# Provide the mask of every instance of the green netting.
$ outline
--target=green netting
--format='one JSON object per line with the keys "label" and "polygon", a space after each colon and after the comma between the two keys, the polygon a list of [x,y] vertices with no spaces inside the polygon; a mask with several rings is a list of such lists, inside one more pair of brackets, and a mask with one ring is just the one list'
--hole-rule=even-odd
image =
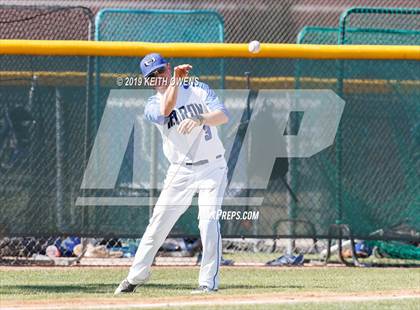
{"label": "green netting", "polygon": [[[343,221],[353,222],[355,212],[348,212],[351,207],[366,210],[366,205],[359,197],[377,197],[382,209],[381,215],[389,214],[391,209],[398,209],[402,202],[408,206],[409,210],[400,210],[406,217],[408,222],[412,223],[419,220],[419,216],[413,211],[414,205],[411,201],[406,199],[406,193],[398,191],[401,187],[400,183],[393,183],[393,179],[399,179],[398,174],[387,175],[391,166],[399,166],[401,171],[405,171],[405,182],[411,184],[414,188],[418,187],[418,175],[412,172],[408,164],[412,159],[400,151],[406,146],[408,133],[401,128],[400,122],[393,119],[397,108],[393,105],[383,106],[384,99],[381,95],[371,99],[372,107],[383,112],[383,117],[387,117],[390,121],[387,127],[372,121],[373,114],[365,110],[362,115],[358,110],[354,112],[362,119],[363,130],[348,130],[344,123],[340,128],[337,141],[338,157],[342,162],[342,178],[340,190],[342,194]],[[390,8],[356,8],[349,9],[342,13],[339,27],[338,44],[348,44],[420,45],[420,9]],[[366,139],[366,158],[357,159],[353,156],[349,156],[349,150],[353,149],[354,140],[363,138],[375,131],[394,133],[393,144],[384,143],[375,139]],[[339,62],[338,82],[339,94],[343,94],[344,90],[343,80],[349,75],[354,76],[363,75],[363,68],[352,68]],[[366,162],[371,162],[375,156],[376,150],[382,148],[387,148],[389,153],[384,155],[380,160],[388,164],[380,168],[370,165],[362,168]],[[403,90],[402,85],[392,85],[394,90],[393,94],[387,94],[386,99],[394,102],[401,99]],[[377,184],[377,178],[390,180],[383,183],[377,191],[371,192],[366,191],[370,184]],[[416,104],[416,98],[404,98],[403,108]],[[357,179],[366,187],[350,187],[346,185]],[[413,115],[407,114],[407,118],[414,122],[419,108],[418,103]],[[393,67],[384,66],[376,69],[387,72],[396,70]],[[369,213],[370,218],[378,216],[378,212]],[[347,155],[349,159],[349,165],[344,165]],[[358,223],[358,227],[364,227],[365,223]],[[393,222],[397,225],[393,219],[388,219],[388,223]],[[403,160],[395,161],[398,156]],[[404,75],[400,75],[399,79],[404,79]],[[361,31],[366,33],[360,36]],[[353,224],[353,228],[357,225]]]}
{"label": "green netting", "polygon": [[[371,67],[367,70],[354,61],[341,61],[323,64],[302,60],[296,64],[296,88],[311,88],[314,82],[307,78],[330,78],[338,93],[344,100],[358,102],[347,107],[338,132],[335,157],[336,165],[331,167],[329,175],[335,175],[337,185],[336,189],[337,223],[350,223],[351,228],[358,231],[362,230],[367,234],[371,231],[373,218],[383,218],[383,224],[387,226],[397,226],[408,222],[413,226],[420,218],[419,211],[415,204],[419,197],[418,174],[413,172],[409,166],[418,159],[418,154],[414,150],[410,155],[401,151],[407,147],[407,141],[418,129],[417,120],[420,108],[415,96],[405,97],[405,72],[412,69],[407,67],[400,71],[403,65],[393,62]],[[420,44],[420,9],[353,8],[343,13],[338,28],[306,27],[300,31],[297,42],[301,44],[351,44],[414,45]],[[385,78],[372,88],[393,89],[383,94],[370,95],[368,90],[365,94],[350,94],[348,90],[354,88],[363,89],[365,81],[378,76]],[[410,130],[403,130],[401,126],[400,111],[410,106],[414,109],[404,117],[413,124]],[[389,215],[391,209],[400,211],[406,220],[397,220]],[[415,191],[412,195],[405,191],[403,184],[410,184]],[[390,136],[385,140],[375,138],[379,132]],[[361,142],[364,146],[361,154],[353,148]],[[370,208],[368,201],[376,201],[377,208]],[[391,172],[395,167],[399,167],[399,172]],[[394,104],[402,101],[402,106]],[[403,211],[400,205],[406,205]],[[324,75],[327,71],[333,74]],[[399,81],[391,81],[395,77]],[[378,166],[378,162],[385,163]]]}
{"label": "green netting", "polygon": [[[372,45],[376,44],[387,45],[393,44],[398,45],[420,45],[420,29],[416,30],[403,29],[357,28],[350,28],[347,26],[341,29],[339,28],[317,27],[304,27],[299,33],[297,39],[297,44],[336,44],[340,39],[340,35],[343,34],[345,39],[343,44],[365,44]],[[312,67],[310,62],[301,61],[296,68],[297,86],[299,88],[299,76],[304,76],[308,72],[312,76],[325,76],[322,74],[323,68]],[[354,74],[357,74],[358,67],[350,68]],[[381,68],[373,68],[373,70],[380,72],[384,70]],[[338,73],[331,75],[331,78],[334,78]],[[420,20],[420,15],[415,16]],[[333,68],[331,68],[330,72],[334,72]],[[335,63],[330,65],[334,67]],[[321,74],[316,75],[317,72]]]}
{"label": "green netting", "polygon": [[223,42],[224,34],[223,21],[219,14],[214,11],[157,10],[141,10],[119,9],[103,9],[98,14],[96,18],[96,40],[107,41],[135,41],[158,42]]}
{"label": "green netting", "polygon": [[[342,97],[346,103],[335,144],[309,158],[277,159],[266,190],[228,188],[226,196],[230,198],[263,197],[262,205],[224,205],[230,210],[259,210],[261,215],[257,222],[241,221],[222,222],[224,236],[281,237],[331,237],[329,227],[337,222],[349,224],[355,237],[363,239],[419,239],[412,233],[420,230],[419,189],[419,126],[420,65],[418,61],[368,60],[347,60],[227,59],[186,58],[169,60],[174,64],[193,63],[195,75],[215,88],[246,89],[249,85],[254,91],[247,99],[251,109],[245,113],[234,99],[225,99],[231,113],[231,122],[219,130],[226,147],[230,172],[238,166],[246,172],[245,162],[236,161],[241,148],[241,139],[248,125],[246,114],[253,113],[252,106],[260,89],[330,89]],[[145,87],[136,85],[117,85],[117,78],[139,77],[138,57],[97,57],[96,62],[96,86],[86,81],[91,69],[89,59],[84,57],[52,57],[2,56],[0,64],[0,85],[2,112],[0,139],[1,204],[4,208],[0,220],[3,234],[12,235],[70,234],[100,236],[137,236],[143,233],[148,221],[149,210],[159,193],[155,183],[162,179],[168,164],[161,153],[162,143],[151,125],[140,121],[142,142],[136,152],[142,159],[140,169],[150,178],[143,184],[133,184],[134,150],[132,132],[115,188],[80,190],[81,182],[100,122],[112,90],[137,90]],[[107,10],[98,15],[95,38],[107,40],[217,42],[222,40],[220,19],[212,12],[154,12],[118,10]],[[354,28],[345,28],[343,43],[388,44],[404,44],[418,41],[419,30],[404,28],[366,28],[362,25]],[[306,28],[299,37],[299,42],[324,44],[338,42],[341,30],[329,28]],[[75,203],[79,197],[114,198],[125,197],[141,199],[142,205],[82,205]],[[195,209],[191,208],[172,230],[172,235],[198,235]],[[283,135],[276,126],[281,105],[270,105],[268,101],[266,109],[272,109],[272,119],[267,119],[267,140]],[[299,120],[290,115],[290,131],[299,132]],[[177,23],[184,26],[189,22],[193,30],[176,27]],[[266,160],[250,152],[251,160]],[[170,38],[162,28],[173,27]],[[251,72],[249,83],[244,75],[244,71]],[[261,142],[253,140],[250,144],[259,146]],[[132,22],[122,23],[122,16]],[[226,74],[226,85],[221,84]],[[378,230],[385,232],[378,237]],[[235,131],[240,124],[242,130]]]}
{"label": "green netting", "polygon": [[[245,210],[251,208],[260,211],[259,221],[222,221],[223,236],[240,236],[327,237],[329,226],[339,219],[351,226],[354,236],[361,239],[417,239],[415,232],[420,231],[419,192],[418,172],[419,168],[419,97],[420,65],[419,61],[365,60],[344,61],[343,83],[342,96],[346,103],[341,122],[341,171],[337,163],[336,143],[309,158],[293,158],[289,167],[276,163],[266,190],[228,188],[227,197],[263,197],[262,206],[224,205],[225,210]],[[91,109],[86,109],[86,57],[45,57],[9,56],[1,60],[36,64],[38,78],[31,91],[31,79],[25,78],[29,69],[23,66],[16,72],[0,61],[0,92],[2,101],[1,146],[1,204],[4,208],[0,220],[4,235],[38,235],[70,233],[79,235],[135,237],[143,233],[148,221],[147,210],[159,193],[159,189],[151,190],[147,183],[136,187],[132,185],[133,149],[128,146],[125,160],[114,188],[79,190],[85,168],[84,152],[91,153],[92,141],[85,146],[88,137],[96,135],[92,125]],[[252,77],[249,83],[257,89],[295,89],[293,72],[279,71],[274,79],[272,68],[294,66],[304,60],[276,59],[261,59],[258,78]],[[302,89],[330,89],[338,93],[336,60],[305,60],[305,72],[300,81]],[[151,168],[156,167],[158,183],[162,178],[167,160],[153,161],[152,150],[161,151],[161,138],[152,139],[152,126],[141,118],[142,143],[137,151],[142,160],[141,167],[147,177]],[[79,196],[96,197],[124,197],[145,198],[145,204],[118,206],[113,205],[89,206],[75,205]],[[228,150],[237,137],[234,127],[239,125],[243,115],[238,103],[239,98],[226,100],[231,112],[231,124],[220,128],[220,134]],[[115,82],[122,70],[101,77],[101,94],[104,105],[108,101],[111,90],[130,91],[141,87],[118,87]],[[185,217],[171,233],[175,236],[198,234],[196,219]],[[273,140],[281,134],[275,130],[276,118],[281,105],[271,106],[273,110],[272,119],[267,119],[267,139]],[[226,89],[246,89],[246,81],[228,77],[226,83]],[[126,57],[101,57],[101,63],[114,62],[130,64],[138,59]],[[22,107],[28,111],[28,120],[11,117],[12,130],[6,116]],[[342,182],[342,206],[338,208],[337,182]],[[225,59],[226,65],[233,68],[243,59]],[[210,66],[218,66],[221,59],[202,59]],[[284,182],[284,175],[295,196],[295,202]],[[233,149],[228,158],[238,155],[238,150]],[[294,219],[293,231],[289,227],[290,219]],[[385,231],[382,235],[374,234],[379,230]]]}
{"label": "green netting", "polygon": [[[359,44],[402,45],[420,45],[420,8],[382,8],[356,7],[349,9],[342,13],[340,18],[338,44]],[[360,31],[366,32],[362,37]]]}
{"label": "green netting", "polygon": [[[99,41],[130,41],[153,42],[209,42],[222,43],[224,39],[224,32],[223,19],[215,11],[157,10],[104,9],[103,9],[97,14],[95,24],[95,39]],[[166,59],[173,65],[184,63],[190,63],[193,67],[194,75],[215,77],[208,83],[217,88],[223,88],[223,79],[224,75],[223,60],[213,61],[210,66],[206,60],[200,59],[173,59]],[[127,76],[138,77],[140,72],[139,65],[140,59],[129,60],[116,58],[111,60],[103,59],[97,62],[98,77],[105,73],[120,73],[123,78]],[[174,230],[180,229],[184,234],[198,234],[197,227],[193,224],[197,216],[197,208],[191,208],[178,222]],[[156,148],[150,160],[150,166],[147,172],[163,175],[168,166],[161,148]],[[100,88],[101,79],[97,79],[97,100],[98,110],[102,110],[106,103],[106,99],[109,93],[109,88]],[[123,168],[118,183],[123,184],[129,184],[132,176],[129,154]],[[119,225],[127,215],[126,211],[104,210],[99,209],[95,212],[105,213]],[[145,138],[148,142],[148,149],[153,150],[150,142],[157,133],[153,127],[144,131]],[[150,211],[144,207],[142,217],[147,217]]]}
{"label": "green netting", "polygon": [[[223,20],[219,14],[214,11],[209,11],[199,10],[195,11],[177,10],[141,10],[119,9],[103,9],[96,15],[95,27],[96,31],[95,36],[96,40],[103,41],[131,41],[154,42],[209,42],[220,43],[224,41],[224,29]],[[215,87],[219,88],[223,87],[223,79],[224,73],[223,62],[219,59],[219,66],[208,66],[206,61],[190,59],[189,60],[194,68],[194,73],[202,76],[207,75],[218,76],[211,84]],[[124,63],[112,62],[100,64],[100,72],[134,72],[138,75],[139,65],[138,59],[130,63],[126,62]],[[177,59],[176,63],[183,63],[187,59]],[[168,58],[169,63],[174,59]]]}
{"label": "green netting", "polygon": [[[346,28],[345,32],[346,32],[346,44],[367,44],[367,42],[371,45],[384,45],[396,43],[398,45],[416,45],[420,44],[419,37],[420,30],[409,30],[387,29],[351,28]],[[332,45],[337,44],[340,32],[339,28],[321,27],[304,27],[299,33],[297,39],[298,44],[328,44]]]}
{"label": "green netting", "polygon": [[[261,237],[308,238],[341,237],[327,228],[338,221],[349,224],[355,237],[362,239],[411,240],[418,243],[420,228],[420,172],[419,61],[363,61],[255,59],[178,59],[170,59],[172,64],[193,63],[193,73],[214,88],[246,89],[248,85],[254,90],[249,98],[251,104],[261,88],[294,90],[295,86],[304,89],[331,89],[346,99],[346,107],[341,123],[339,149],[337,143],[310,158],[277,159],[266,190],[228,188],[226,198],[263,197],[262,206],[224,205],[225,210],[259,210],[259,221],[221,221],[223,237]],[[140,237],[149,221],[150,210],[160,191],[146,184],[133,184],[133,132],[115,186],[108,189],[81,190],[81,183],[105,105],[109,100],[111,90],[140,89],[135,86],[117,86],[117,77],[139,77],[139,57],[54,57],[0,56],[0,236],[32,236],[73,235],[103,238]],[[110,41],[213,42],[248,42],[257,38],[262,42],[277,43],[292,43],[298,30],[311,20],[322,26],[335,26],[339,16],[338,10],[315,10],[303,0],[276,2],[262,9],[260,1],[252,1],[239,7],[234,0],[227,3],[193,1],[187,5],[190,10],[215,10],[225,19],[226,29],[216,13],[205,11],[144,11],[151,4],[141,1],[99,1],[84,2],[90,9],[82,7],[20,6],[0,5],[1,38],[8,39],[89,40],[93,39]],[[359,8],[351,11],[343,31],[345,44],[368,44],[419,45],[419,14],[407,9]],[[167,166],[159,136],[149,123],[141,122],[142,142],[138,154],[142,161],[141,171],[146,175],[155,175],[158,183],[162,180]],[[228,100],[232,122],[218,129],[226,147],[233,150],[228,157],[230,172],[235,168],[235,159],[242,146],[234,127],[240,124],[243,133],[248,125],[246,114],[237,108],[239,102]],[[298,43],[338,44],[341,28],[304,27]],[[379,255],[402,258],[418,258],[418,249],[398,243],[377,242]],[[171,231],[172,236],[198,235],[195,203]],[[77,205],[76,200],[82,196],[102,198],[138,198],[142,203],[120,206],[104,203],[96,206]],[[273,113],[273,119],[267,119],[267,139],[273,141],[282,134],[276,127],[276,115],[282,107],[266,105]],[[186,5],[180,1],[161,1],[154,4],[155,8],[171,9]],[[290,113],[290,131],[297,133],[299,129],[298,113]],[[101,8],[118,7],[136,8],[140,10],[105,9],[95,24],[92,19]],[[376,5],[400,6],[401,0],[378,0]],[[95,67],[98,73],[95,87],[91,80]],[[258,161],[267,157],[250,153],[251,158]],[[238,160],[236,165],[246,172],[247,166]],[[406,6],[416,6],[415,0],[406,1]],[[300,3],[304,10],[294,10]],[[18,240],[11,239],[10,244],[17,244]],[[21,245],[30,248],[27,240]],[[339,163],[337,149],[341,152]]]}

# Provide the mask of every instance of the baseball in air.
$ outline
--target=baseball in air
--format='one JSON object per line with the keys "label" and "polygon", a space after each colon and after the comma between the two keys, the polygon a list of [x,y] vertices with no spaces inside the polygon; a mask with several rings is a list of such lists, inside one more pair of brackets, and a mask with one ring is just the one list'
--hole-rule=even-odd
{"label": "baseball in air", "polygon": [[260,42],[254,40],[249,43],[248,48],[249,52],[254,53],[254,54],[259,53],[261,48],[260,47]]}

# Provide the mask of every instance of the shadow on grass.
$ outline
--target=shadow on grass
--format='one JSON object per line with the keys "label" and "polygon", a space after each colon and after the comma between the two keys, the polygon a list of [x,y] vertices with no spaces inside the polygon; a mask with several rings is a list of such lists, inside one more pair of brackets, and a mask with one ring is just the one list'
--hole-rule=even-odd
{"label": "shadow on grass", "polygon": [[[0,295],[22,294],[59,293],[63,294],[68,293],[95,294],[102,293],[107,294],[113,292],[119,284],[117,283],[113,284],[91,284],[79,285],[81,284],[63,285],[58,284],[56,285],[3,285],[0,291]],[[298,289],[305,287],[302,285],[226,285],[222,285],[221,289],[225,290],[240,289],[287,289],[285,288]],[[195,285],[179,284],[175,283],[171,284],[165,284],[151,283],[142,286],[143,289],[156,291],[161,290],[191,290],[197,287]]]}
{"label": "shadow on grass", "polygon": [[92,284],[78,285],[74,284],[64,285],[56,284],[58,285],[3,285],[0,291],[0,295],[3,295],[17,293],[32,293],[36,294],[43,293],[105,293],[110,291],[116,288],[118,284]]}

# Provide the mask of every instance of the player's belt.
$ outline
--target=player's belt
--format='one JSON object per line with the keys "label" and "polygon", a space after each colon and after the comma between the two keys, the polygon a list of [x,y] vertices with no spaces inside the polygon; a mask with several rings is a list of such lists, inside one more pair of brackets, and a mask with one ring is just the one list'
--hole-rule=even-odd
{"label": "player's belt", "polygon": [[203,165],[208,163],[210,162],[206,159],[207,160],[202,160],[195,162],[190,162],[184,163],[188,166],[198,166]]}
{"label": "player's belt", "polygon": [[[195,162],[189,162],[185,163],[185,165],[190,166],[198,166],[206,164],[210,163],[209,162],[209,160],[205,159],[206,160],[202,160]],[[220,154],[216,156],[216,159],[218,159],[222,157],[222,155]]]}

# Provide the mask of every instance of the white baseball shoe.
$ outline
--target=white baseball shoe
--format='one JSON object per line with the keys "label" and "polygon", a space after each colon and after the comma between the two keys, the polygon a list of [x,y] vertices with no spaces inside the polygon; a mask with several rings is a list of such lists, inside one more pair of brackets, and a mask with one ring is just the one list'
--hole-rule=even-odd
{"label": "white baseball shoe", "polygon": [[195,289],[190,293],[193,294],[208,294],[217,292],[217,289],[212,289],[207,286],[199,286],[199,287]]}

